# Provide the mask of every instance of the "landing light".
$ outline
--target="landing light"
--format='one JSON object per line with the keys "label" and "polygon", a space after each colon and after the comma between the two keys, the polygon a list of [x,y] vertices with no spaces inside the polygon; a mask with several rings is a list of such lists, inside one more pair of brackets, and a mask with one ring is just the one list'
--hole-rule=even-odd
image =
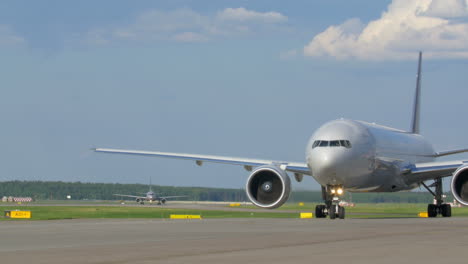
{"label": "landing light", "polygon": [[340,195],[344,194],[343,193],[343,189],[342,188],[338,188],[337,190],[337,194]]}
{"label": "landing light", "polygon": [[336,193],[336,190],[335,189],[331,189],[331,193],[334,194]]}

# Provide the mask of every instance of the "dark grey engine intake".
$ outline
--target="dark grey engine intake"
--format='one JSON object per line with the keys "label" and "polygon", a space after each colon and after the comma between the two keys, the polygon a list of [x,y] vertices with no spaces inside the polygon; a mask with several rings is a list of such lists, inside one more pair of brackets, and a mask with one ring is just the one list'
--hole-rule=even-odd
{"label": "dark grey engine intake", "polygon": [[451,189],[455,199],[460,203],[466,206],[468,206],[468,166],[463,166],[456,170],[452,176]]}
{"label": "dark grey engine intake", "polygon": [[247,195],[250,201],[259,207],[270,209],[276,208],[284,204],[288,200],[291,189],[291,184],[290,179],[286,172],[280,168],[275,166],[267,165],[256,168],[250,175],[247,181],[246,190]]}

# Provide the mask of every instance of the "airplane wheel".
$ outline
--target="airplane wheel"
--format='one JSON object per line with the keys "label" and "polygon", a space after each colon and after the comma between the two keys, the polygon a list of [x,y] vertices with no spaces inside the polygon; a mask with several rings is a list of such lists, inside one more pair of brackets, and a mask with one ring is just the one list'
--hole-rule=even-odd
{"label": "airplane wheel", "polygon": [[345,208],[341,206],[339,206],[338,209],[338,216],[340,219],[344,219],[345,217]]}
{"label": "airplane wheel", "polygon": [[315,209],[315,212],[316,218],[322,218],[326,217],[326,215],[324,211],[325,207],[324,205],[317,205]]}
{"label": "airplane wheel", "polygon": [[321,210],[321,214],[322,214],[321,218],[326,218],[327,214],[326,213],[326,206],[324,205],[322,205],[320,206]]}
{"label": "airplane wheel", "polygon": [[449,204],[442,204],[441,207],[441,213],[443,217],[451,217],[451,205]]}
{"label": "airplane wheel", "polygon": [[329,212],[328,212],[330,219],[335,219],[336,217],[336,208],[334,207],[337,207],[333,205],[329,208]]}
{"label": "airplane wheel", "polygon": [[436,217],[437,215],[437,206],[433,204],[429,204],[428,207],[427,211],[428,213],[428,217]]}

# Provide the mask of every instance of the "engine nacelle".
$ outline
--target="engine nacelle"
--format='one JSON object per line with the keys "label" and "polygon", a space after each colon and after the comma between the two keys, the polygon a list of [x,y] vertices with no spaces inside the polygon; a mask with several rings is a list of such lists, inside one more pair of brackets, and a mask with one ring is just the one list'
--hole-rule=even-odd
{"label": "engine nacelle", "polygon": [[452,177],[451,187],[452,193],[455,199],[460,203],[466,206],[468,206],[468,166],[464,166],[459,168],[454,172],[454,173]]}
{"label": "engine nacelle", "polygon": [[256,168],[250,175],[247,181],[246,190],[247,195],[250,201],[259,207],[270,209],[276,208],[284,204],[290,196],[291,186],[290,178],[285,171],[275,166],[266,165]]}

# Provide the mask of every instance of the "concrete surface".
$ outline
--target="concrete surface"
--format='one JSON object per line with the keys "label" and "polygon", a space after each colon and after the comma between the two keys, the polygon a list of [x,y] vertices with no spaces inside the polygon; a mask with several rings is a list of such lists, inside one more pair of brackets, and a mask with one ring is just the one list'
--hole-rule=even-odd
{"label": "concrete surface", "polygon": [[0,221],[0,263],[207,263],[393,263],[466,263],[467,259],[464,251],[468,242],[468,218],[448,218],[424,219],[412,218],[410,219],[352,219],[340,220],[318,219],[221,219],[199,220],[154,220],[128,219],[112,220],[106,219],[43,221]]}

